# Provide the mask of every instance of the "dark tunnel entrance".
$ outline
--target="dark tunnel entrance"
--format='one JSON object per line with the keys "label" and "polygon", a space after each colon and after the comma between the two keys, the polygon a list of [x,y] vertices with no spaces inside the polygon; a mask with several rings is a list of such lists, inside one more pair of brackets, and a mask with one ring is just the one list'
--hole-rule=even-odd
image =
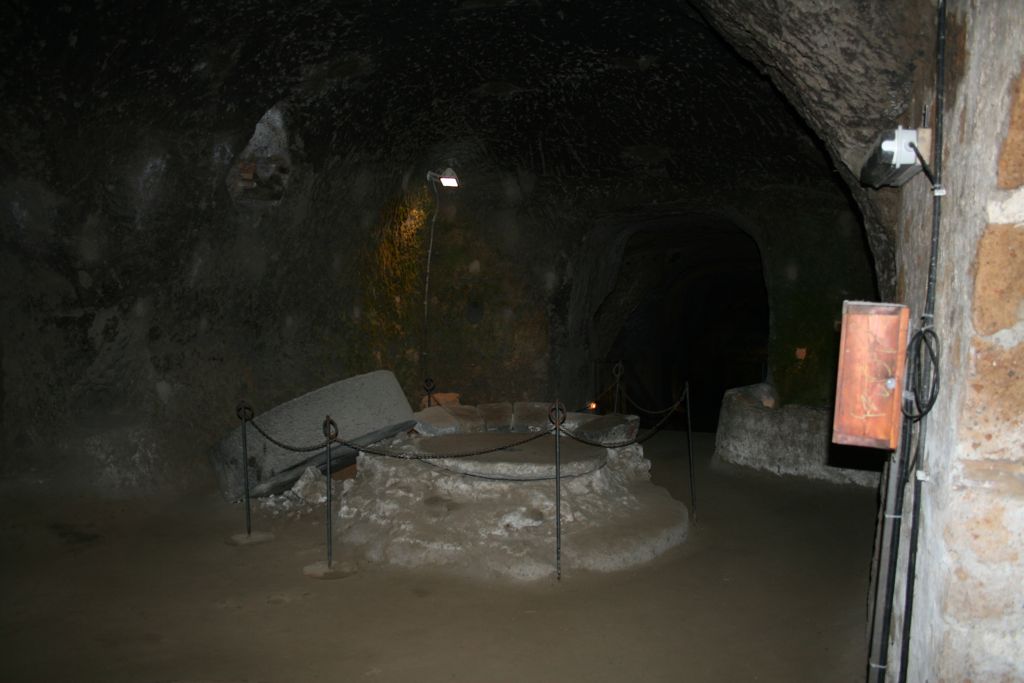
{"label": "dark tunnel entrance", "polygon": [[[767,350],[769,334],[769,303],[760,250],[753,237],[726,221],[708,221],[695,225],[675,225],[637,230],[626,243],[616,283],[597,316],[614,315],[612,308],[618,308],[623,321],[596,373],[599,388],[614,382],[614,365],[622,362],[625,410],[640,415],[644,426],[651,426],[663,417],[658,412],[672,405],[682,392],[686,381],[690,382],[691,416],[695,430],[712,432],[716,429],[722,396],[727,389],[765,381],[767,374]],[[666,427],[684,428],[685,414],[680,411],[668,419]]]}

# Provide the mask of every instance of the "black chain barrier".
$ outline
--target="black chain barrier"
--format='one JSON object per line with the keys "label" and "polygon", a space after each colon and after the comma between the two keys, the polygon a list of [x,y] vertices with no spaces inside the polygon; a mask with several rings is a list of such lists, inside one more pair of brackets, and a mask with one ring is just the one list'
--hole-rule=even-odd
{"label": "black chain barrier", "polygon": [[[250,406],[247,422],[271,443],[285,450],[301,453],[318,451],[326,448],[330,442],[371,455],[408,460],[432,460],[470,458],[510,449],[544,437],[557,431],[576,441],[590,446],[602,448],[620,448],[635,444],[642,444],[658,433],[676,409],[686,400],[688,391],[684,390],[677,401],[669,408],[665,410],[665,416],[645,435],[618,442],[603,442],[589,439],[563,426],[567,415],[563,404],[560,409],[561,413],[557,428],[553,426],[504,445],[473,450],[447,453],[433,453],[418,451],[399,451],[374,448],[369,444],[360,444],[336,436],[311,445],[299,446],[282,441],[274,437],[255,421]],[[549,411],[549,422],[552,416],[553,406]]]}
{"label": "black chain barrier", "polygon": [[282,441],[273,437],[251,418],[248,422],[263,436],[269,441],[282,449],[294,452],[312,452],[326,448],[331,442],[354,450],[373,455],[398,459],[415,460],[454,459],[474,457],[513,448],[530,442],[552,433],[553,429],[543,430],[524,438],[502,446],[468,451],[441,454],[415,451],[400,451],[377,449],[373,448],[368,444],[359,444],[336,436],[313,445],[305,446],[296,446]]}
{"label": "black chain barrier", "polygon": [[[567,417],[566,407],[558,399],[550,405],[548,412],[550,427],[501,446],[450,453],[434,453],[377,449],[340,438],[337,423],[329,416],[325,417],[322,427],[325,440],[308,446],[296,446],[275,438],[255,421],[255,410],[244,400],[236,405],[236,415],[241,422],[242,458],[247,535],[251,535],[251,511],[246,426],[250,424],[269,442],[285,450],[301,453],[325,449],[326,537],[327,571],[331,570],[333,561],[332,448],[335,443],[362,453],[396,459],[420,461],[427,465],[463,476],[494,481],[517,482],[555,481],[555,505],[556,537],[555,560],[557,581],[561,578],[561,435],[586,445],[602,448],[619,448],[642,443],[655,435],[683,401],[687,401],[687,431],[689,444],[689,383],[673,406],[664,411],[665,415],[646,436],[613,443],[606,443],[588,439],[564,427]],[[455,471],[431,461],[476,457],[514,448],[553,434],[555,442],[555,477],[502,477]],[[696,503],[693,491],[692,442],[689,446],[691,501],[694,517],[696,521]],[[574,478],[596,473],[608,465],[606,457],[600,465],[586,472],[568,475],[564,478]],[[616,385],[622,374],[621,363],[616,368]],[[616,403],[620,387],[616,386]],[[433,387],[428,388],[428,398]]]}
{"label": "black chain barrier", "polygon": [[[671,416],[675,414],[681,404],[685,401],[686,428],[687,438],[687,451],[692,520],[696,524],[697,516],[697,506],[695,490],[695,478],[692,436],[691,401],[690,389],[688,379],[684,384],[684,388],[678,399],[671,405],[666,408],[658,410],[650,410],[638,404],[627,391],[622,380],[625,368],[622,362],[618,360],[612,368],[613,379],[615,412],[618,412],[620,396],[623,401],[631,404],[636,409],[649,415],[664,415],[649,433],[642,437],[636,438],[631,442],[623,442],[616,444],[600,444],[605,447],[612,448],[624,447],[633,443],[642,444],[658,433]],[[587,444],[597,446],[596,442],[578,439]],[[569,436],[576,438],[574,434]]]}
{"label": "black chain barrier", "polygon": [[678,402],[663,409],[657,410],[648,409],[637,403],[636,401],[628,391],[624,391],[623,396],[626,402],[641,412],[650,415],[660,415],[666,413],[670,413],[675,411],[679,404]]}
{"label": "black chain barrier", "polygon": [[673,405],[665,411],[665,415],[648,433],[641,437],[637,436],[625,441],[609,443],[594,441],[561,427],[558,429],[563,433],[570,438],[581,443],[595,447],[612,448],[621,448],[635,444],[642,444],[651,438],[660,431],[668,420],[673,414],[676,408],[688,399],[688,386]]}

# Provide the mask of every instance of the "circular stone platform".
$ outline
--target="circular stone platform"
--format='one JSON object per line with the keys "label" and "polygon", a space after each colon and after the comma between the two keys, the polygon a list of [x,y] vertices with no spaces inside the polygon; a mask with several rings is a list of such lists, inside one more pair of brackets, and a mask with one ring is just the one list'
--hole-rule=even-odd
{"label": "circular stone platform", "polygon": [[[433,566],[477,577],[544,578],[555,574],[555,527],[554,436],[546,436],[495,453],[467,458],[407,460],[359,454],[356,478],[345,481],[339,514],[340,556],[366,562],[412,567]],[[560,441],[562,465],[562,576],[575,570],[614,571],[644,563],[685,539],[688,527],[687,508],[649,481],[649,465],[639,444],[614,449],[587,446],[563,436]],[[473,451],[521,441],[528,434],[487,432],[427,437],[406,437],[387,446],[390,450],[439,454]]]}

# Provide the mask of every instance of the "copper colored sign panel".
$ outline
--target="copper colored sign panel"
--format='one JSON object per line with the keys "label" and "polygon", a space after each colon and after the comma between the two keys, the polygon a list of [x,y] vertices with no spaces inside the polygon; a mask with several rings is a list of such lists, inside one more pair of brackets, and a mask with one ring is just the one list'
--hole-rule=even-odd
{"label": "copper colored sign panel", "polygon": [[909,308],[901,305],[846,301],[843,305],[842,331],[832,440],[836,443],[894,450],[899,440],[902,421],[901,408],[909,315]]}

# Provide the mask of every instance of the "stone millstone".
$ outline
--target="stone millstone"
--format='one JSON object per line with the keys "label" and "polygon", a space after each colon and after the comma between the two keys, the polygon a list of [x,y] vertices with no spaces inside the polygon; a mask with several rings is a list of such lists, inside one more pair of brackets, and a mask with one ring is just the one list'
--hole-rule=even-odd
{"label": "stone millstone", "polygon": [[[365,444],[373,440],[366,437],[372,434],[376,439],[383,438],[411,425],[413,418],[412,410],[393,373],[385,369],[339,381],[303,395],[263,412],[257,412],[254,421],[275,438],[290,445],[308,446],[323,442],[323,420],[328,414],[335,421],[341,438]],[[283,490],[300,477],[306,465],[323,456],[313,452],[294,452],[281,448],[267,440],[250,425],[247,430],[250,488],[253,495],[265,495]],[[229,501],[239,500],[245,493],[241,465],[241,424],[220,442],[210,457],[224,496]]]}

